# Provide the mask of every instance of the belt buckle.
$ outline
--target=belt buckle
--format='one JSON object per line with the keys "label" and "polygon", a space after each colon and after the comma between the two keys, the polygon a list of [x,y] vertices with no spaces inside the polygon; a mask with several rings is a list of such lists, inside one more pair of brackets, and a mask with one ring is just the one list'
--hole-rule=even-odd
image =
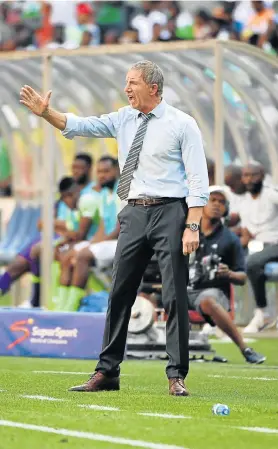
{"label": "belt buckle", "polygon": [[144,198],[143,198],[142,202],[143,200],[143,206],[146,207],[147,205],[147,203],[148,199]]}

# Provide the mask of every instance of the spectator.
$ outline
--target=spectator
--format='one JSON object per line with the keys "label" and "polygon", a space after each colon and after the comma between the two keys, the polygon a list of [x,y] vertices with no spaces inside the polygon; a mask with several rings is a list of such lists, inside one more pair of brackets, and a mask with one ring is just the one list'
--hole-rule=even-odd
{"label": "spectator", "polygon": [[35,36],[36,46],[39,47],[44,47],[48,44],[53,41],[54,32],[54,28],[52,24],[51,23],[52,7],[50,3],[46,2],[42,2],[41,6],[42,26],[36,30],[35,31]]}
{"label": "spectator", "polygon": [[264,248],[260,251],[250,255],[247,260],[247,274],[252,286],[256,305],[253,318],[244,331],[246,333],[255,333],[273,325],[276,321],[267,314],[267,300],[266,296],[264,268],[267,262],[278,261],[278,191],[274,188],[263,185],[264,173],[259,164],[249,163],[243,170],[242,179],[247,191],[243,196],[239,206],[239,215],[241,222],[241,227],[244,233],[247,242],[254,240],[261,243]]}
{"label": "spectator", "polygon": [[260,46],[258,47],[263,48],[266,43],[268,39],[269,33],[269,29],[272,26],[275,14],[273,9],[266,7],[264,1],[252,1],[252,6],[254,10],[254,13],[251,17],[242,33],[242,39],[250,43],[250,44]]}
{"label": "spectator", "polygon": [[232,11],[224,6],[221,8],[216,8],[212,11],[211,24],[211,32],[210,36],[217,39],[226,40],[233,38],[239,37],[237,32],[236,34],[233,27],[232,14],[231,16]]}
{"label": "spectator", "polygon": [[157,1],[143,1],[142,4],[142,10],[132,19],[131,26],[138,31],[139,41],[141,43],[146,43],[150,42],[153,38],[153,28],[155,24],[163,26],[167,24],[167,17],[165,13],[161,11],[162,5],[163,2]]}
{"label": "spectator", "polygon": [[209,185],[214,185],[215,183],[215,165],[214,161],[210,158],[206,158],[208,171],[209,183]]}
{"label": "spectator", "polygon": [[108,45],[117,44],[119,43],[119,37],[120,39],[119,33],[117,30],[113,30],[113,29],[111,30],[106,32],[104,36],[104,40],[103,43]]}
{"label": "spectator", "polygon": [[212,31],[211,24],[211,15],[205,10],[199,10],[195,15],[194,25],[193,32],[194,39],[205,39],[210,37]]}
{"label": "spectator", "polygon": [[[240,203],[242,201],[243,195],[246,191],[245,186],[242,181],[242,168],[239,166],[231,164],[225,168],[225,184],[228,188],[227,192],[229,200],[230,205],[229,206],[230,211],[229,218],[229,226],[233,228],[232,230],[239,236],[241,236],[241,229],[239,225],[239,219],[238,215]],[[238,226],[235,228],[236,224]]]}
{"label": "spectator", "polygon": [[100,28],[101,38],[102,44],[105,40],[105,34],[110,33],[119,37],[123,31],[127,28],[128,24],[127,22],[128,14],[128,9],[124,1],[103,1],[98,3],[97,17],[96,22]]}
{"label": "spectator", "polygon": [[238,1],[233,9],[232,13],[234,28],[237,33],[241,34],[244,29],[249,21],[251,16],[253,15],[254,11],[250,0],[244,0],[242,1]]}
{"label": "spectator", "polygon": [[65,30],[65,47],[76,48],[80,46],[91,46],[100,44],[100,31],[99,27],[95,22],[95,11],[89,3],[77,3],[76,10],[77,26],[67,26]]}
{"label": "spectator", "polygon": [[[48,29],[46,25],[47,23],[47,17],[45,23],[43,23],[43,13],[45,13],[47,9],[38,1],[33,2],[26,2],[22,3],[21,10],[16,2],[16,8],[18,8],[18,16],[14,21],[14,25],[16,33],[16,42],[17,48],[25,48],[36,49],[37,45],[35,34],[39,29],[42,29],[40,37],[43,42],[42,36],[44,35],[44,31],[47,33]],[[43,28],[45,24],[45,31]]]}
{"label": "spectator", "polygon": [[134,43],[139,43],[138,36],[138,31],[131,28],[126,29],[119,38],[119,43],[123,44]]}
{"label": "spectator", "polygon": [[16,47],[16,35],[15,31],[11,25],[7,23],[7,19],[9,10],[7,4],[1,1],[0,6],[0,51],[7,51],[14,50]]}

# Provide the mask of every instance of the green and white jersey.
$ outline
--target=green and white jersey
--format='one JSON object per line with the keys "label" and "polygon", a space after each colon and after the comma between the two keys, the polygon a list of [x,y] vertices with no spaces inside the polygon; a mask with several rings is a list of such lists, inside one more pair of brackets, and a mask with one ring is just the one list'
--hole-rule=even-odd
{"label": "green and white jersey", "polygon": [[78,211],[81,219],[83,217],[89,218],[93,221],[86,236],[86,240],[90,240],[94,235],[99,227],[100,219],[100,207],[101,203],[100,198],[100,193],[93,190],[90,193],[84,194],[80,197],[78,204]]}

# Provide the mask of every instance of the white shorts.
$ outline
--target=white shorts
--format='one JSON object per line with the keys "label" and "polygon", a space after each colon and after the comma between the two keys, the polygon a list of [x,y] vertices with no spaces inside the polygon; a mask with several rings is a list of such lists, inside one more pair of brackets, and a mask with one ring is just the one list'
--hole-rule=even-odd
{"label": "white shorts", "polygon": [[74,248],[77,252],[87,247],[95,257],[96,266],[101,269],[106,268],[112,265],[114,260],[117,244],[117,240],[109,240],[93,244],[87,241],[83,241],[76,244]]}

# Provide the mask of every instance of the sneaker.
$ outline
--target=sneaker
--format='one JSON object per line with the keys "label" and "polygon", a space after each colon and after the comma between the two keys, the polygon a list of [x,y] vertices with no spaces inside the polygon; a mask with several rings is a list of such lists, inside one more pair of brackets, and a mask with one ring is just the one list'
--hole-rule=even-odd
{"label": "sneaker", "polygon": [[264,326],[264,314],[262,310],[260,309],[255,309],[254,315],[252,319],[248,325],[243,330],[243,332],[244,334],[249,333],[256,333],[260,331]]}
{"label": "sneaker", "polygon": [[277,318],[274,319],[264,314],[264,312],[260,309],[256,309],[255,312],[254,316],[250,323],[248,325],[243,331],[244,334],[255,333],[261,332],[261,331],[273,328],[276,324]]}
{"label": "sneaker", "polygon": [[32,306],[30,300],[26,300],[22,302],[18,307],[18,308],[22,308],[26,309],[28,308],[32,308]]}
{"label": "sneaker", "polygon": [[200,335],[204,335],[209,336],[215,335],[215,328],[208,323],[205,323],[203,326],[202,330],[200,331]]}
{"label": "sneaker", "polygon": [[263,363],[266,359],[266,357],[261,354],[258,353],[251,348],[246,348],[242,353],[248,363],[257,364],[259,364]]}

